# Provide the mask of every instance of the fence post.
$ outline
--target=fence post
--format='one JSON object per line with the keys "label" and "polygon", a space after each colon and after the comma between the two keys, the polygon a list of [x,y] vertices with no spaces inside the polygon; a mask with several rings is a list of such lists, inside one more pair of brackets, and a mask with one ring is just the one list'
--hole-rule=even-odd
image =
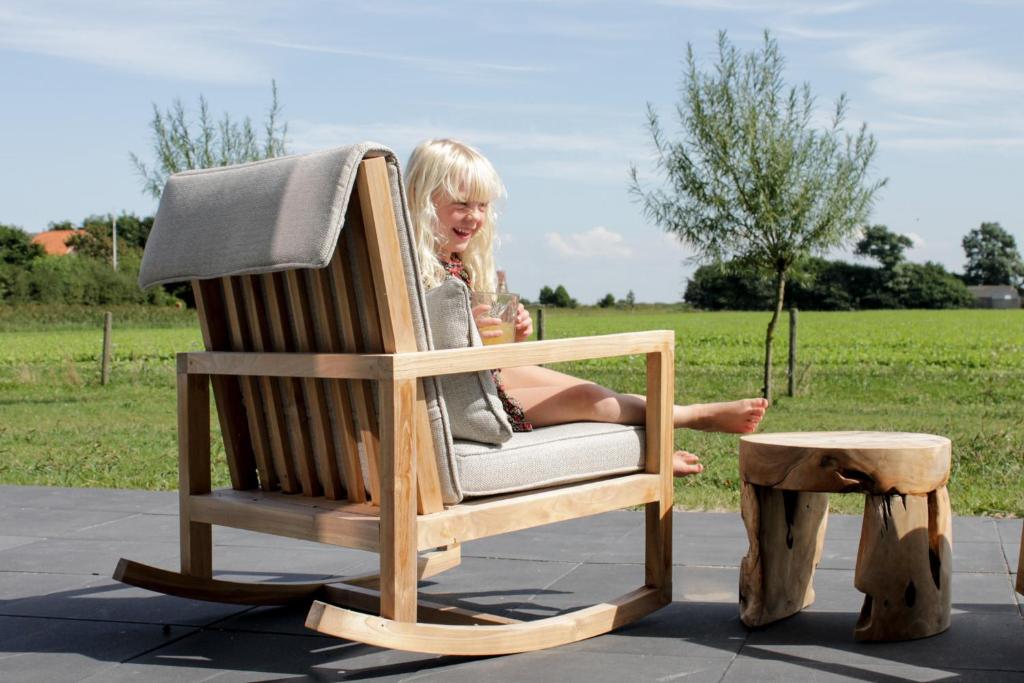
{"label": "fence post", "polygon": [[106,386],[109,381],[111,356],[111,348],[112,342],[111,338],[112,328],[112,312],[105,312],[104,317],[104,325],[103,344],[101,362],[101,385]]}
{"label": "fence post", "polygon": [[798,309],[792,306],[789,310],[789,341],[788,372],[787,376],[788,382],[788,397],[795,397],[797,342]]}
{"label": "fence post", "polygon": [[544,308],[538,306],[536,313],[537,341],[544,340],[545,336],[544,312]]}

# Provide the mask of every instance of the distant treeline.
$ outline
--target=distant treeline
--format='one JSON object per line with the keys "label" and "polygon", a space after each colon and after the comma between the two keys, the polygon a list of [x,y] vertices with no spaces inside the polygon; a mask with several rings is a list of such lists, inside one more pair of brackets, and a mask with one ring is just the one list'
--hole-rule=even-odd
{"label": "distant treeline", "polygon": [[[811,257],[798,265],[785,293],[786,306],[809,310],[844,311],[868,309],[946,309],[972,306],[973,298],[962,279],[946,270],[942,265],[932,262],[922,264],[902,262],[892,268],[876,267]],[[689,281],[685,294],[685,301],[698,308],[710,310],[765,310],[774,302],[774,282],[734,261],[723,264],[698,268]]]}

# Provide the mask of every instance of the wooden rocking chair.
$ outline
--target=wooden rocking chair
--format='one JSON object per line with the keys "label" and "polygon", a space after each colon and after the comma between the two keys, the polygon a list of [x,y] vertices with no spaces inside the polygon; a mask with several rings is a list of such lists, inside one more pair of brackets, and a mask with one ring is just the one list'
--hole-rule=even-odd
{"label": "wooden rocking chair", "polygon": [[[445,350],[427,350],[423,306],[397,162],[387,149],[367,145],[174,176],[168,183],[143,263],[141,284],[191,279],[207,351],[177,355],[181,572],[172,572],[121,559],[113,576],[126,583],[187,598],[261,606],[313,599],[306,625],[320,632],[377,646],[435,654],[493,655],[547,648],[602,634],[639,618],[671,602],[673,333],[660,331]],[[437,395],[436,376],[532,364],[631,355],[646,355],[648,404],[645,428],[625,428],[638,440],[642,461],[632,472],[591,472],[540,483],[541,488],[467,500],[451,492],[449,462],[437,453],[453,445]],[[417,600],[417,581],[459,564],[461,543],[479,538],[637,505],[646,507],[646,558],[643,585],[614,600],[549,618],[524,621]],[[212,578],[212,524],[379,552],[380,574],[317,584],[240,583]],[[212,383],[231,479],[231,489],[211,491],[209,387]],[[588,436],[587,451],[600,449],[603,436]]]}

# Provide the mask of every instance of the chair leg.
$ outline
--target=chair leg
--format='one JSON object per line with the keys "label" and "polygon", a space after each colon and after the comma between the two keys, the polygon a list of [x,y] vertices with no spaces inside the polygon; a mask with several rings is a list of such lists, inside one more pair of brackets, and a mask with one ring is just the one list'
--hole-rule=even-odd
{"label": "chair leg", "polygon": [[399,622],[415,622],[417,618],[417,564],[416,459],[416,432],[411,426],[415,415],[416,380],[396,380],[380,383],[379,398],[381,410],[380,467],[380,569],[381,617]]}
{"label": "chair leg", "polygon": [[181,572],[186,575],[201,578],[212,578],[212,525],[207,523],[192,522],[183,514],[180,520]]}
{"label": "chair leg", "polygon": [[191,521],[190,495],[209,493],[211,489],[210,452],[209,376],[204,375],[188,374],[183,357],[179,356],[178,377],[179,485],[179,504],[181,564],[182,573],[199,578],[210,578],[212,574],[212,529],[210,524]]}

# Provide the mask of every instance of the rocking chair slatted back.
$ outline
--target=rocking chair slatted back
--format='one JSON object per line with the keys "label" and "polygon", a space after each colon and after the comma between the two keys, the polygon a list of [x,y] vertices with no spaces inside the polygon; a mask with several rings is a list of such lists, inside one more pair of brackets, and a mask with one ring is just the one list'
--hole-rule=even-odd
{"label": "rocking chair slatted back", "polygon": [[[359,200],[349,203],[344,229],[328,266],[322,269],[295,269],[256,275],[239,275],[192,281],[207,351],[232,351],[322,353],[385,353],[418,351],[411,325],[411,306],[402,270],[384,265],[400,262],[401,256],[385,168],[379,168],[377,177],[358,180]],[[380,437],[374,386],[368,380],[215,376],[214,389],[233,489],[259,489],[378,505],[380,500]],[[417,392],[416,447],[421,513],[442,509],[439,479],[424,394],[421,386]],[[360,206],[374,206],[365,215]]]}

